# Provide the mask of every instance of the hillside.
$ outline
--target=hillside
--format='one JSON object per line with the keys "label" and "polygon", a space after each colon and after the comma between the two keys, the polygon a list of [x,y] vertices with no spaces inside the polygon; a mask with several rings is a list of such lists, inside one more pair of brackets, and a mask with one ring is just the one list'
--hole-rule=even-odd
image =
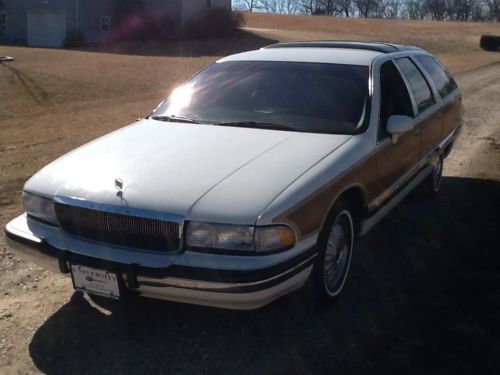
{"label": "hillside", "polygon": [[315,39],[332,39],[362,41],[378,41],[416,45],[438,55],[442,62],[450,68],[455,73],[464,71],[496,61],[500,61],[500,54],[482,51],[479,47],[479,39],[482,34],[500,34],[500,25],[493,23],[454,22],[440,21],[427,21],[372,19],[350,19],[321,16],[294,16],[245,13],[246,26],[251,31],[267,37],[281,41]]}

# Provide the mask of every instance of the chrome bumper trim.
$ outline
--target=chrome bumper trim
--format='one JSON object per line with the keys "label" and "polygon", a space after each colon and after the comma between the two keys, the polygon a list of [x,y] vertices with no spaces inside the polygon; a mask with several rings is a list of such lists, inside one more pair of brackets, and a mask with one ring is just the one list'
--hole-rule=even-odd
{"label": "chrome bumper trim", "polygon": [[[145,285],[159,287],[173,287],[187,289],[224,292],[228,293],[235,292],[249,288],[259,289],[258,288],[285,278],[290,277],[306,268],[312,264],[317,255],[317,252],[302,262],[282,273],[266,279],[253,282],[243,283],[227,283],[206,281],[178,278],[174,277],[158,278],[154,278],[141,276],[137,276],[138,285]],[[124,279],[126,280],[126,275],[124,275]]]}

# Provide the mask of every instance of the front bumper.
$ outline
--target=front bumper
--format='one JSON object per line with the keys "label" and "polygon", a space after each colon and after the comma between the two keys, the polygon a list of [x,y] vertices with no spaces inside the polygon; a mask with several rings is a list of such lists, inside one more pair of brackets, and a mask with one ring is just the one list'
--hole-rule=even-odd
{"label": "front bumper", "polygon": [[[147,297],[194,304],[234,309],[253,309],[261,307],[286,294],[301,287],[310,275],[316,254],[314,247],[282,262],[249,270],[236,267],[232,269],[219,269],[215,263],[211,268],[172,264],[167,267],[152,267],[151,261],[140,263],[116,261],[79,253],[71,250],[71,241],[67,241],[69,247],[55,247],[40,235],[34,234],[25,215],[21,215],[6,225],[5,230],[6,241],[19,257],[51,271],[69,274],[71,263],[111,271],[118,275],[123,294],[132,293]],[[40,228],[40,224],[36,222],[35,227]]]}

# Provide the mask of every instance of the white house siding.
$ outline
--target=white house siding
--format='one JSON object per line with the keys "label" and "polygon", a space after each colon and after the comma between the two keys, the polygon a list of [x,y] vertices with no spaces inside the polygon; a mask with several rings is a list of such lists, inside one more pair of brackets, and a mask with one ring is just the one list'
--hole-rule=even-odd
{"label": "white house siding", "polygon": [[[74,23],[75,11],[75,0],[52,0],[48,1],[34,0],[5,0],[4,10],[7,15],[7,31],[2,35],[0,35],[0,41],[13,44],[28,44],[28,12],[40,14],[44,13],[49,14],[66,14],[66,30],[69,30]],[[56,27],[60,29],[60,19]],[[50,32],[48,32],[49,37],[53,38]],[[40,23],[44,21],[39,19]]]}
{"label": "white house siding", "polygon": [[[0,41],[13,44],[30,44],[38,46],[62,46],[62,42],[54,42],[60,39],[60,34],[64,29],[64,33],[78,28],[84,36],[87,42],[97,42],[106,38],[107,34],[100,31],[101,16],[110,16],[113,22],[116,0],[5,0],[4,10],[7,14],[8,27],[5,33],[0,36]],[[64,28],[61,24],[64,16],[67,23]],[[27,24],[31,21],[31,25]]]}

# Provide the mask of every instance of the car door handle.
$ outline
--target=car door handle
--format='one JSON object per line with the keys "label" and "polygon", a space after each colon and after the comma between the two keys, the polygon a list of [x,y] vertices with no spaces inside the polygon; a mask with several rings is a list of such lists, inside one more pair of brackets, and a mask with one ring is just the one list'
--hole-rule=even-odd
{"label": "car door handle", "polygon": [[442,118],[443,114],[442,111],[440,111],[437,113],[437,117],[439,118]]}
{"label": "car door handle", "polygon": [[420,135],[421,131],[421,130],[420,126],[416,126],[415,129],[415,135]]}

